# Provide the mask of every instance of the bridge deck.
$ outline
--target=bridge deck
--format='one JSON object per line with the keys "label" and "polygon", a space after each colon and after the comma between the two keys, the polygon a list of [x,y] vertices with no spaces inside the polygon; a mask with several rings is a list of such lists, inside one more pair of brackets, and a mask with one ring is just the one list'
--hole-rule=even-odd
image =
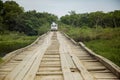
{"label": "bridge deck", "polygon": [[0,66],[0,80],[120,80],[119,76],[116,75],[107,67],[94,56],[92,56],[80,46],[74,44],[62,34],[59,32],[48,32],[50,33],[38,40],[38,42],[28,48],[27,48],[21,52],[18,53],[9,60]]}

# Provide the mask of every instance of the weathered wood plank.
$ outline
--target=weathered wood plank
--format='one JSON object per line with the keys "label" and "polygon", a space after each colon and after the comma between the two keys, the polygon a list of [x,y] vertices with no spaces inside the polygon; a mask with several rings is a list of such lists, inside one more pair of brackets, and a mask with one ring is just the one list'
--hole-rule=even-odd
{"label": "weathered wood plank", "polygon": [[[46,38],[42,46],[38,51],[38,54],[33,64],[28,72],[24,77],[23,80],[34,80],[35,77],[40,64],[43,56],[46,50],[51,43],[51,39],[50,41],[52,34],[51,36]],[[47,45],[46,43],[47,41]]]}
{"label": "weathered wood plank", "polygon": [[[68,55],[67,51],[68,52],[66,48],[66,45],[63,44],[65,44],[63,40],[59,37],[61,37],[58,33],[60,45],[60,50],[59,48],[60,52],[61,64],[64,78],[64,80],[75,80],[75,74],[74,76],[73,72],[71,72],[70,67],[71,67],[75,68],[74,63],[73,65],[72,61],[67,61],[72,59],[69,58],[72,58]],[[76,77],[77,78],[79,79],[77,80],[81,80],[80,77]],[[77,74],[76,76],[78,76]]]}
{"label": "weathered wood plank", "polygon": [[94,80],[94,78],[86,69],[81,62],[76,56],[72,55],[72,58],[75,64],[79,70],[84,79],[85,80]]}
{"label": "weathered wood plank", "polygon": [[33,53],[26,56],[24,60],[21,62],[23,63],[21,63],[11,72],[6,76],[5,80],[14,80],[15,78],[24,67],[28,62],[32,56],[33,56],[36,51],[37,50],[33,51]]}

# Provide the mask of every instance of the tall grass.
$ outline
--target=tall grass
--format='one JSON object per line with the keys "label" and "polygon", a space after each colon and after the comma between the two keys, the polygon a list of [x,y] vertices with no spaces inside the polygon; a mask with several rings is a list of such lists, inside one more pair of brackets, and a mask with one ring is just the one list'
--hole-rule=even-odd
{"label": "tall grass", "polygon": [[6,55],[7,53],[22,47],[26,46],[34,41],[37,37],[38,36],[26,36],[26,35],[14,32],[9,32],[11,33],[8,33],[0,35],[0,57],[2,57]]}
{"label": "tall grass", "polygon": [[114,38],[110,40],[106,40],[104,39],[103,41],[103,39],[88,41],[90,42],[85,42],[86,46],[87,46],[91,49],[98,54],[103,56],[107,58],[115,63],[119,66],[120,66],[120,38],[115,38],[117,39]]}
{"label": "tall grass", "polygon": [[[75,40],[79,42],[80,41],[84,42],[88,47],[98,54],[103,56],[107,58],[112,61],[119,66],[120,66],[120,28],[103,28],[99,27],[95,28],[90,28],[86,27],[78,28],[70,27],[70,25],[68,29],[68,27],[65,29],[64,30],[65,26],[63,29],[60,30],[62,30],[71,37]],[[67,31],[64,31],[65,30]]]}

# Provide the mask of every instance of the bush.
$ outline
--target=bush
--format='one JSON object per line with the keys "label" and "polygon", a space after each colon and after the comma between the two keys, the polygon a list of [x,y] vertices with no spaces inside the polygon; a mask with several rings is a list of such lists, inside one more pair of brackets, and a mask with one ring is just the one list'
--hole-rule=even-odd
{"label": "bush", "polygon": [[46,24],[42,26],[38,29],[38,34],[41,35],[45,33],[50,30],[50,25],[48,24]]}

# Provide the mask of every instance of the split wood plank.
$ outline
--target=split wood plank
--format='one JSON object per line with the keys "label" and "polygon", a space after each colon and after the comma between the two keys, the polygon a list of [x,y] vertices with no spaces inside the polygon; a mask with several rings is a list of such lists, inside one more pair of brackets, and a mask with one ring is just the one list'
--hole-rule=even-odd
{"label": "split wood plank", "polygon": [[82,77],[83,75],[84,80],[94,80],[95,79],[86,69],[83,65],[82,62],[78,59],[79,58],[74,55],[72,55],[72,58],[75,64],[81,73]]}
{"label": "split wood plank", "polygon": [[[67,51],[65,43],[62,39],[63,38],[59,38],[61,37],[58,33],[59,39],[58,39],[60,43],[60,50],[59,48],[60,52],[61,64],[64,78],[64,80],[82,80],[82,78],[80,74],[78,72],[77,75],[73,74],[75,73],[70,70],[69,62],[67,58],[69,57],[70,58],[69,54],[68,56],[68,51]],[[73,62],[72,64],[74,65]],[[67,54],[67,55],[66,56],[66,54]],[[73,67],[73,66],[72,65],[72,67]],[[75,66],[74,67],[75,69]]]}

